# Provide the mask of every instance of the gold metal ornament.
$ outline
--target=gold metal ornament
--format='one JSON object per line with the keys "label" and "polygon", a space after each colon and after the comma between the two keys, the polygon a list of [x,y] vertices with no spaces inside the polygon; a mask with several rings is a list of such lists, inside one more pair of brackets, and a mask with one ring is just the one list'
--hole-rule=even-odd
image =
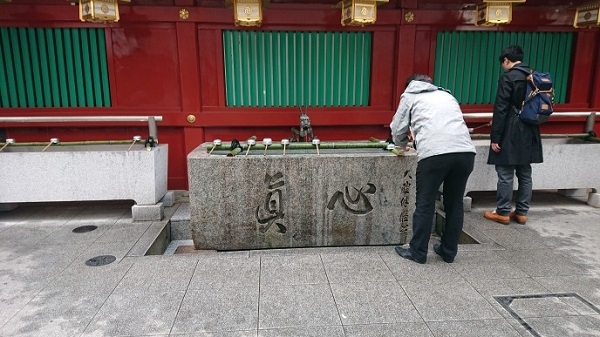
{"label": "gold metal ornament", "polygon": [[411,22],[414,20],[415,16],[413,12],[407,12],[404,17],[405,21],[410,23]]}
{"label": "gold metal ornament", "polygon": [[188,10],[184,8],[179,10],[179,18],[182,20],[186,20],[188,19],[190,14]]}
{"label": "gold metal ornament", "polygon": [[576,8],[576,11],[573,25],[575,28],[579,28],[588,27],[586,28],[596,27],[600,26],[600,1],[595,1],[595,2],[580,6]]}
{"label": "gold metal ornament", "polygon": [[117,0],[79,0],[79,16],[80,20],[84,22],[103,23],[110,23],[119,21],[119,12]]}
{"label": "gold metal ornament", "polygon": [[191,114],[187,116],[187,121],[191,124],[195,122],[196,121],[196,117],[193,115]]}

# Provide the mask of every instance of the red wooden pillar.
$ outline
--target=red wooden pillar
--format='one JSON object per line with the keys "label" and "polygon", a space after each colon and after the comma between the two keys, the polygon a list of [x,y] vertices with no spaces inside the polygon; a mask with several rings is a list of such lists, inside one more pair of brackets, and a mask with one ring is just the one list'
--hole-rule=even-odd
{"label": "red wooden pillar", "polygon": [[416,29],[414,13],[417,7],[417,0],[401,0],[402,14],[401,24],[399,28],[397,39],[398,57],[396,61],[396,81],[394,97],[395,106],[397,106],[401,95],[404,90],[405,82],[408,77],[415,72],[414,66],[415,62]]}

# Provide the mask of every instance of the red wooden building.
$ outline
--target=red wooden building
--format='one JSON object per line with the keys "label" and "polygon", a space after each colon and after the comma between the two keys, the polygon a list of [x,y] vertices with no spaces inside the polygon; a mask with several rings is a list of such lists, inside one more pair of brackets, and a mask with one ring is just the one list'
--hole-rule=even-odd
{"label": "red wooden building", "polygon": [[[543,133],[582,133],[586,121],[559,116],[561,112],[600,111],[600,32],[598,28],[573,28],[575,9],[588,1],[529,0],[513,6],[511,23],[493,26],[476,25],[476,3],[465,0],[392,0],[377,6],[376,23],[362,26],[342,26],[341,21],[342,10],[334,0],[272,0],[264,5],[261,27],[242,27],[234,25],[234,8],[223,0],[134,0],[119,5],[120,21],[106,24],[79,21],[78,1],[52,0],[13,0],[0,5],[0,104],[0,116],[163,116],[158,125],[159,143],[169,143],[169,189],[187,189],[186,155],[201,143],[218,138],[225,140],[270,137],[276,141],[291,136],[290,128],[299,125],[299,106],[306,106],[316,136],[323,140],[349,140],[388,137],[388,125],[395,111],[407,77],[414,72],[432,74],[436,83],[452,90],[460,101],[464,112],[491,112],[496,83],[501,70],[496,57],[504,46],[515,43],[523,45],[528,63],[539,70],[552,72],[556,84],[556,113],[543,128]],[[12,137],[19,141],[47,141],[51,136],[66,141],[130,139],[134,135],[148,136],[147,125],[122,122],[86,123],[54,124],[0,123],[0,141]],[[482,124],[482,120],[467,120],[472,127]]]}

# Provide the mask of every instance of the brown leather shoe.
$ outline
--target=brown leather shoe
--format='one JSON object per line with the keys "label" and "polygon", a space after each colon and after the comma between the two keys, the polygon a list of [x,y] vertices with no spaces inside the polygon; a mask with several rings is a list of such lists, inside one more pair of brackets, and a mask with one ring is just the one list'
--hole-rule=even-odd
{"label": "brown leather shoe", "polygon": [[508,225],[510,221],[510,217],[508,216],[504,216],[497,214],[494,210],[493,212],[487,211],[485,211],[484,214],[484,218],[506,225]]}
{"label": "brown leather shoe", "polygon": [[519,224],[520,224],[524,225],[527,221],[527,216],[521,215],[518,214],[513,211],[514,212],[510,212],[509,217],[510,219],[515,221]]}

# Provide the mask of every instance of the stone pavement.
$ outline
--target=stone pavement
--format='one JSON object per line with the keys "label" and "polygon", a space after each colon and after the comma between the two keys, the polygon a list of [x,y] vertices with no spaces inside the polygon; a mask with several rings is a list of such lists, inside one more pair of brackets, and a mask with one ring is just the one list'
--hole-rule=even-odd
{"label": "stone pavement", "polygon": [[[551,193],[535,192],[528,225],[501,225],[483,220],[482,211],[493,207],[493,193],[473,196],[473,211],[465,216],[465,230],[481,244],[462,244],[454,264],[446,264],[431,251],[424,266],[397,257],[392,246],[288,249],[224,252],[196,252],[183,254],[143,256],[146,250],[180,204],[164,210],[168,218],[162,222],[132,222],[129,203],[108,203],[26,204],[12,211],[0,213],[0,337],[42,336],[79,337],[103,336],[218,337],[251,336],[369,337],[374,336],[600,336],[600,214],[600,209]],[[116,257],[116,261],[102,266],[89,266],[85,263],[100,263],[104,254]],[[73,233],[73,229],[88,225],[98,226],[93,232]]]}

